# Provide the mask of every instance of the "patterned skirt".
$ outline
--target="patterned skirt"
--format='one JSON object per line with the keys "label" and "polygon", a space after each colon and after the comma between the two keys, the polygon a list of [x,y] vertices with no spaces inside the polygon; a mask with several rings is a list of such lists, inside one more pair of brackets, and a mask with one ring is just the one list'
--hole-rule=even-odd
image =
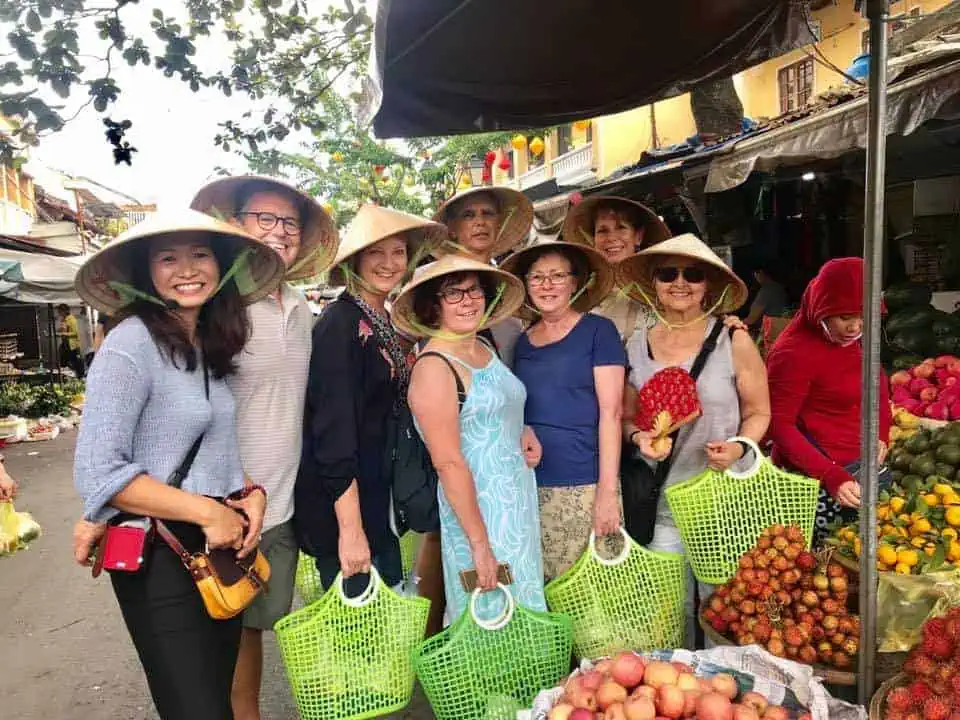
{"label": "patterned skirt", "polygon": [[[590,534],[593,527],[593,509],[596,496],[597,486],[594,484],[570,487],[538,487],[538,493],[541,527],[541,537],[544,573],[547,582],[565,573],[580,557],[587,548]],[[615,537],[611,542],[620,543],[619,537]]]}

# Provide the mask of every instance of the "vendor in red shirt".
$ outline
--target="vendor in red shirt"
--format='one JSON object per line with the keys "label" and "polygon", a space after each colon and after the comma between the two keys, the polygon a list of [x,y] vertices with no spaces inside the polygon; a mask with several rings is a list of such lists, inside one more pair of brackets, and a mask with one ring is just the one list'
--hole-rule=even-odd
{"label": "vendor in red shirt", "polygon": [[[855,519],[860,505],[861,487],[860,437],[863,288],[863,262],[859,257],[830,260],[806,289],[799,313],[776,341],[767,358],[772,415],[768,436],[773,442],[773,458],[777,464],[820,481],[821,487],[816,520],[816,534],[820,535],[838,515],[847,520]],[[889,405],[887,378],[880,374],[880,463],[885,457],[892,418]]]}

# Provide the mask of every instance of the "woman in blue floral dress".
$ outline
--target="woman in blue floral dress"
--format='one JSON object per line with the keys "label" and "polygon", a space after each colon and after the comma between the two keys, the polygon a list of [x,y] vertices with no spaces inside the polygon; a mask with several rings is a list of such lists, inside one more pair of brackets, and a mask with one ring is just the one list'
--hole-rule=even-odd
{"label": "woman in blue floral dress", "polygon": [[[413,370],[408,396],[409,404],[440,479],[439,498],[444,579],[449,617],[456,620],[467,607],[470,599],[461,582],[460,573],[475,568],[478,588],[485,592],[497,588],[497,567],[501,562],[510,566],[513,581],[508,590],[520,605],[539,610],[545,609],[536,482],[532,468],[539,462],[539,443],[522,421],[526,394],[523,386],[476,332],[513,314],[524,299],[520,281],[495,267],[453,254],[421,269],[394,304],[393,321],[403,333],[430,337]],[[480,597],[477,616],[489,620],[502,612],[504,599],[498,592]],[[463,391],[458,398],[458,379]]]}

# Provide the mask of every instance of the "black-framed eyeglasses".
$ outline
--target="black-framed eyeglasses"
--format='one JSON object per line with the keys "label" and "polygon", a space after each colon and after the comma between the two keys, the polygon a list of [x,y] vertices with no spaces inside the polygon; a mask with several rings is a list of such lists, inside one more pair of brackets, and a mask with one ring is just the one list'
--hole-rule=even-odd
{"label": "black-framed eyeglasses", "polygon": [[565,272],[557,271],[545,274],[541,273],[531,273],[526,276],[528,283],[533,287],[539,287],[544,285],[548,280],[551,285],[560,285],[575,273],[571,272]]}
{"label": "black-framed eyeglasses", "polygon": [[243,211],[236,214],[239,216],[254,216],[260,229],[268,232],[273,230],[278,223],[282,223],[283,230],[286,235],[295,236],[301,235],[302,227],[297,218],[279,216],[270,212]]}
{"label": "black-framed eyeglasses", "polygon": [[654,278],[660,282],[665,283],[671,283],[676,281],[681,274],[686,282],[693,284],[698,284],[703,283],[706,279],[706,273],[703,268],[695,266],[691,266],[680,268],[669,266],[660,266],[654,272]]}
{"label": "black-framed eyeglasses", "polygon": [[473,285],[467,288],[461,288],[451,287],[445,288],[438,293],[439,297],[450,304],[458,304],[462,302],[465,296],[475,299],[482,299],[485,295],[484,289],[478,285]]}

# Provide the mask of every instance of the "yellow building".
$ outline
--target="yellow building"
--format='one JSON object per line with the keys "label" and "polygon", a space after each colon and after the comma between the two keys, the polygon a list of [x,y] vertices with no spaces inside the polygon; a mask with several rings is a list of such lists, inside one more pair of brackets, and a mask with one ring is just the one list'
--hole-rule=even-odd
{"label": "yellow building", "polygon": [[[510,150],[513,160],[510,172],[496,170],[495,184],[509,184],[525,189],[554,177],[560,185],[574,185],[592,177],[600,181],[619,168],[636,163],[644,151],[680,143],[697,132],[688,94],[668,100],[561,128],[542,137],[544,150],[537,156],[530,151],[531,142],[522,151]],[[829,88],[843,83],[844,79],[831,65],[843,71],[847,70],[857,56],[868,50],[867,21],[854,11],[854,0],[820,0],[811,18],[811,30],[820,41],[734,75],[734,83],[743,104],[745,116],[757,120],[774,117],[801,107]],[[950,0],[892,0],[890,32],[896,32],[910,20],[895,19],[899,16],[913,17],[937,11]]]}

